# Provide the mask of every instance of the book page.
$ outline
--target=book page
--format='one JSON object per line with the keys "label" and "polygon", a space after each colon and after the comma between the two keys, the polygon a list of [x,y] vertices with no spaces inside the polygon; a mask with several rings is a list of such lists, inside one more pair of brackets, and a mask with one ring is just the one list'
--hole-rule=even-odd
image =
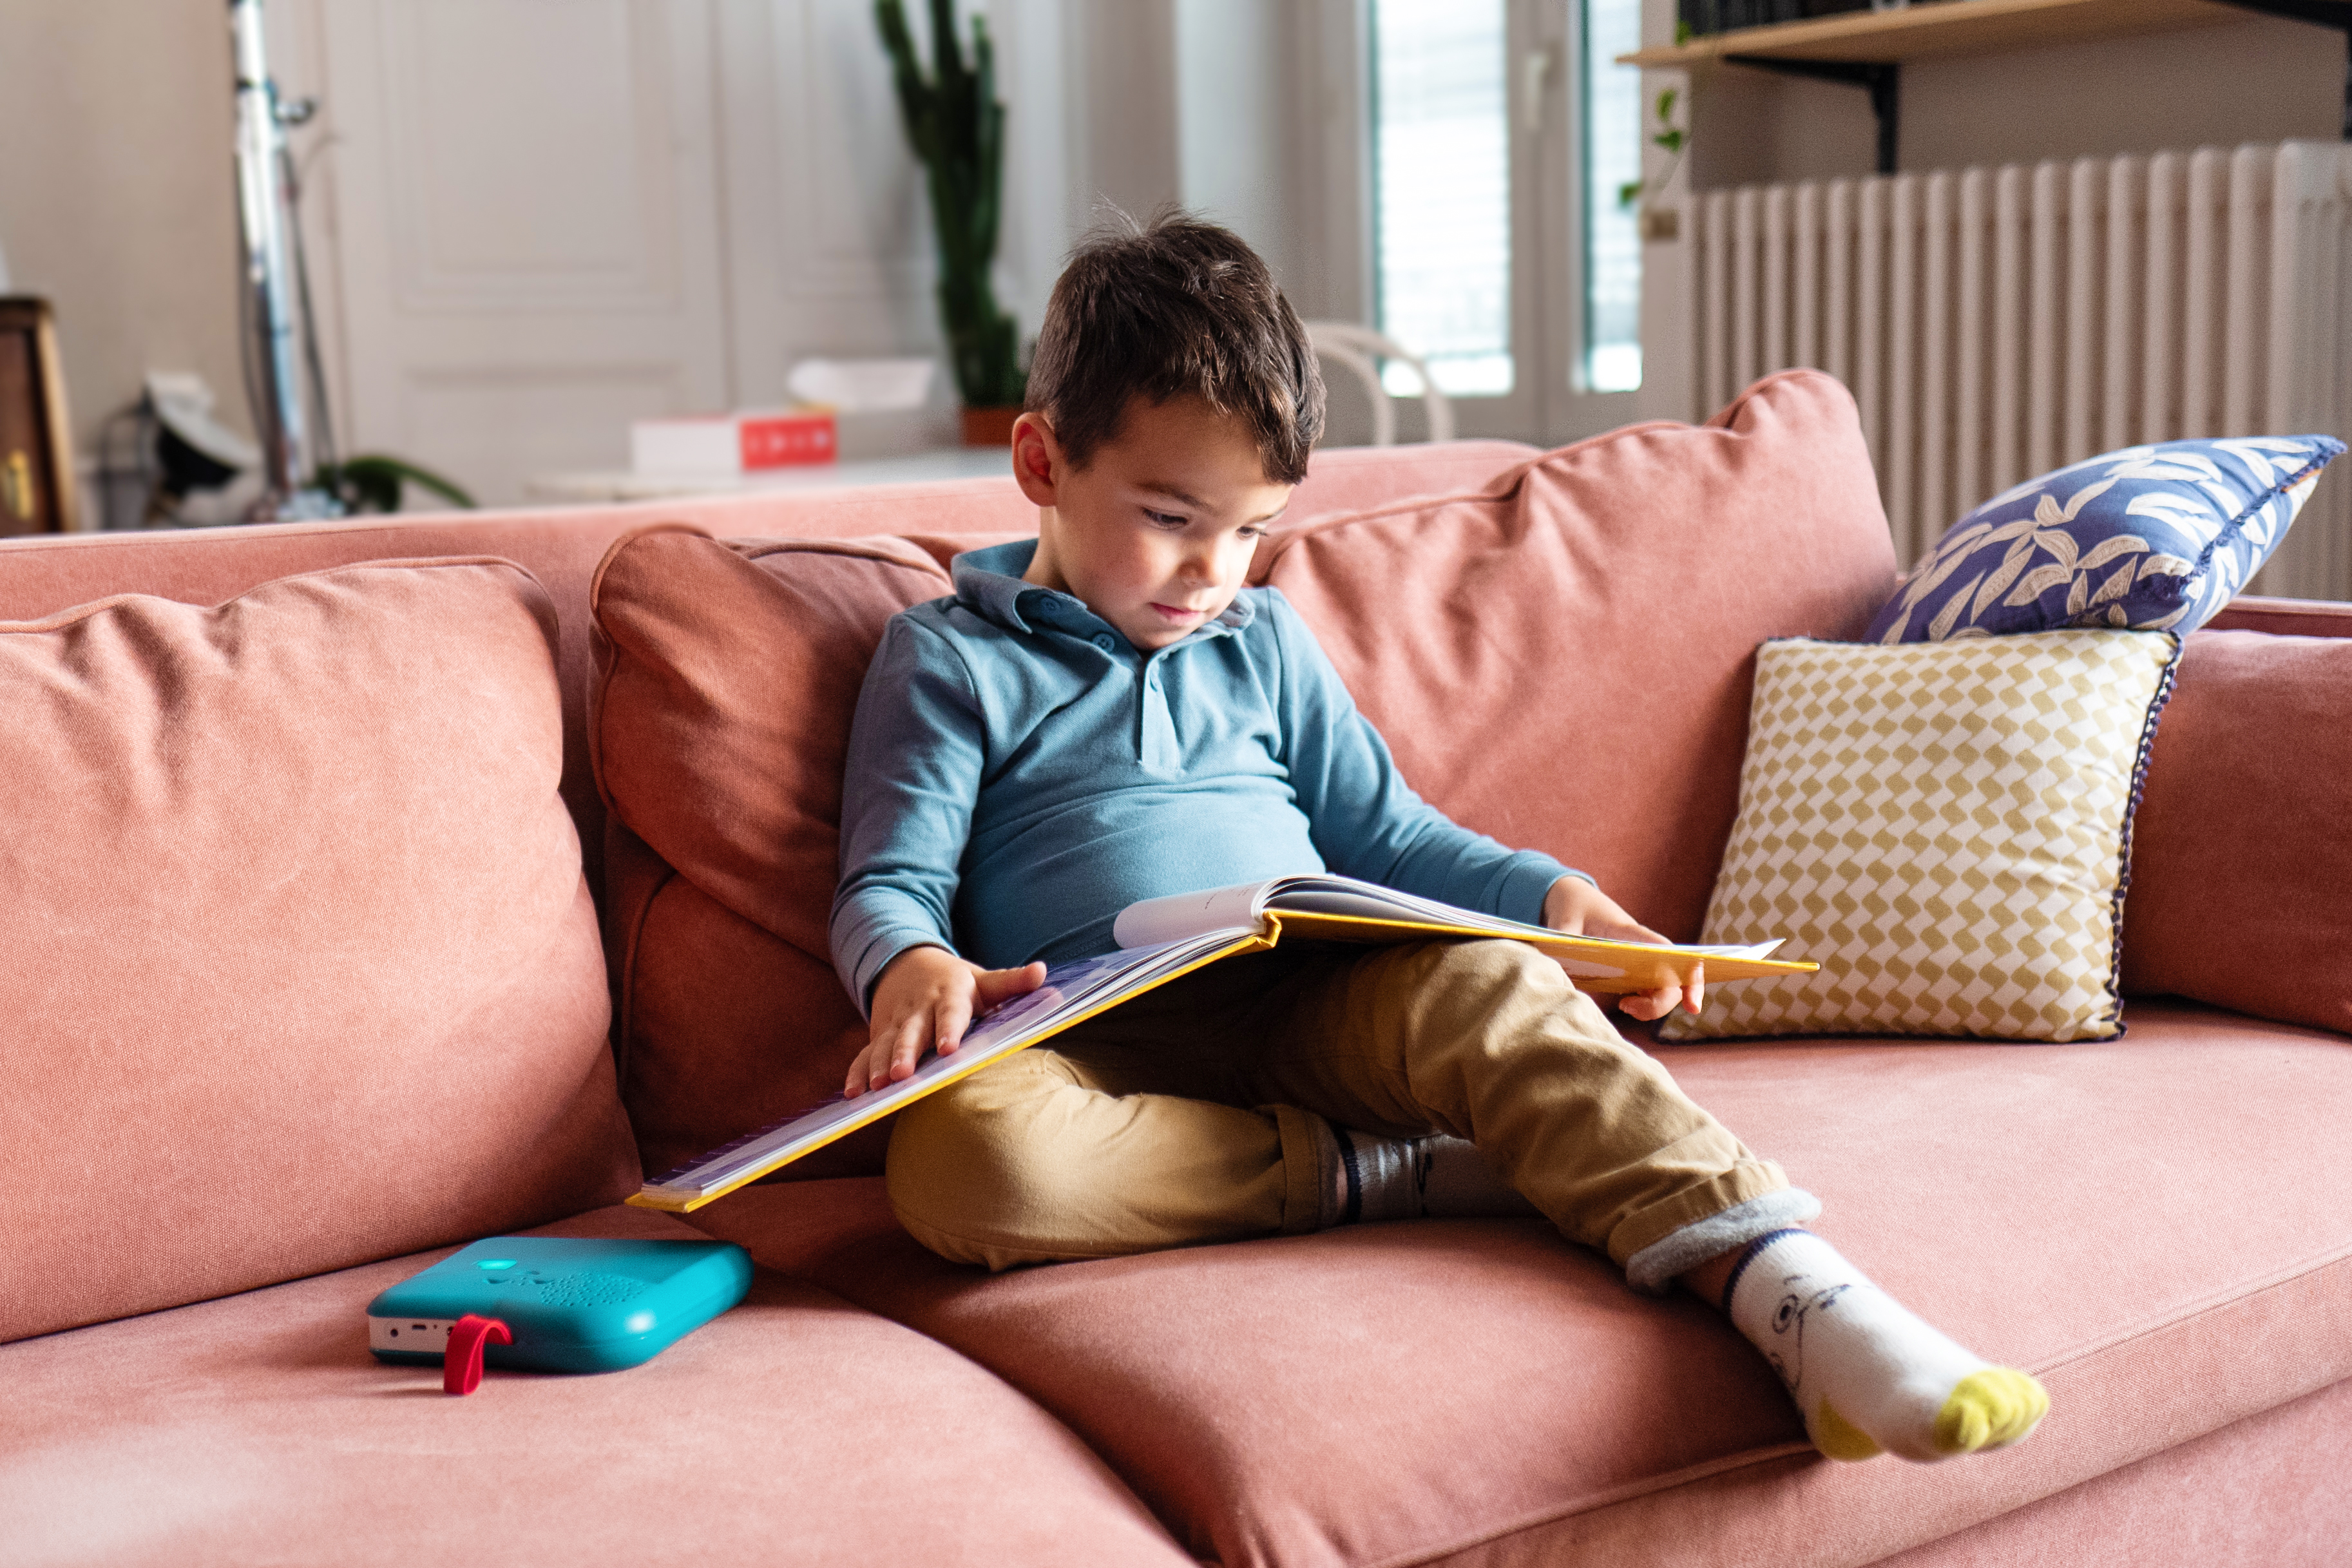
{"label": "book page", "polygon": [[1121,949],[1139,948],[1189,939],[1219,930],[1259,930],[1266,895],[1296,879],[1277,879],[1139,900],[1124,909],[1115,921],[1112,936]]}
{"label": "book page", "polygon": [[[1284,879],[1271,885],[1261,907],[1271,910],[1365,919],[1420,921],[1514,937],[1559,938],[1565,933],[1465,910],[1355,879],[1326,875]],[[1583,942],[1643,949],[1662,948],[1678,952],[1755,960],[1766,959],[1781,944],[1780,940],[1751,945],[1657,944],[1619,942],[1605,937],[1581,936]]]}

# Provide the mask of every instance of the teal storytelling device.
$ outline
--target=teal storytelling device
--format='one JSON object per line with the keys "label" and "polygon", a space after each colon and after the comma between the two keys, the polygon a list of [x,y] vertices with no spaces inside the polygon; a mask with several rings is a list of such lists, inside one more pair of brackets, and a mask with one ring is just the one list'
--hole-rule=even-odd
{"label": "teal storytelling device", "polygon": [[744,1299],[753,1269],[742,1247],[719,1241],[607,1240],[503,1236],[477,1243],[379,1294],[368,1306],[370,1349],[381,1361],[406,1364],[443,1364],[448,1392],[471,1393],[483,1367],[567,1373],[606,1372],[637,1365]]}

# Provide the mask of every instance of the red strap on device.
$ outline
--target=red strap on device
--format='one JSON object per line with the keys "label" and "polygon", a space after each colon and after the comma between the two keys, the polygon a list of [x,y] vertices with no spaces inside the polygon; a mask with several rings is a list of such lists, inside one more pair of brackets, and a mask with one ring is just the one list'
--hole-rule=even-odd
{"label": "red strap on device", "polygon": [[512,1333],[502,1321],[467,1313],[451,1329],[445,1355],[444,1389],[446,1394],[465,1396],[474,1392],[482,1382],[486,1343],[512,1344]]}

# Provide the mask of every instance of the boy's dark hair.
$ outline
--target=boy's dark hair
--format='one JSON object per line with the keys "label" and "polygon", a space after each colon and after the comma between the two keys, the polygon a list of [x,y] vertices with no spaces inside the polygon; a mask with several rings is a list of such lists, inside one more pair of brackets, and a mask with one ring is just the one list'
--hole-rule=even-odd
{"label": "boy's dark hair", "polygon": [[1308,453],[1323,431],[1326,395],[1316,356],[1297,317],[1258,256],[1233,232],[1175,209],[1164,209],[1142,226],[1127,217],[1082,239],[1053,289],[1028,375],[1026,407],[1045,416],[1073,465],[1083,468],[1099,445],[1115,437],[1129,398],[1139,393],[1155,405],[1182,395],[1196,395],[1222,413],[1239,416],[1256,442],[1268,479],[1294,485],[1305,478]]}

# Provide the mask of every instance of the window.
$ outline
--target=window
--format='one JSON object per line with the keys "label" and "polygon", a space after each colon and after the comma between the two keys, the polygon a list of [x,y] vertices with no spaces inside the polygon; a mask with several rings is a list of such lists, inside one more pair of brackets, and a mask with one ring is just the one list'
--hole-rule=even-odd
{"label": "window", "polygon": [[[1639,47],[1641,0],[1371,0],[1368,6],[1374,319],[1381,331],[1424,357],[1440,389],[1459,400],[1456,416],[1465,432],[1559,440],[1606,427],[1630,416],[1625,395],[1641,386],[1641,249],[1635,208],[1622,193],[1642,175],[1641,74],[1613,60]],[[1388,366],[1390,392],[1409,396],[1421,390],[1409,368]]]}
{"label": "window", "polygon": [[1591,392],[1636,391],[1643,381],[1639,328],[1641,256],[1635,205],[1624,196],[1642,178],[1642,86],[1638,70],[1614,64],[1617,57],[1640,47],[1640,0],[1583,0],[1581,127],[1584,262],[1581,385]]}
{"label": "window", "polygon": [[[1512,391],[1510,185],[1505,0],[1376,0],[1372,47],[1377,317],[1379,330],[1423,356],[1440,389],[1450,395],[1497,395]],[[1386,377],[1391,395],[1411,395],[1419,390],[1410,371],[1397,364]]]}

